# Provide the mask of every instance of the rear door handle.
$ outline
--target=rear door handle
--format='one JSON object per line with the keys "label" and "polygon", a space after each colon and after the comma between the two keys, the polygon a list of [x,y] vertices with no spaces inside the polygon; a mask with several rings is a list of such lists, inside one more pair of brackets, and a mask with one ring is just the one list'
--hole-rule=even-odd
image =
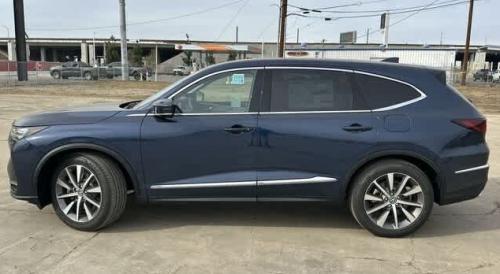
{"label": "rear door handle", "polygon": [[232,134],[239,134],[252,132],[255,129],[251,127],[246,127],[242,125],[237,124],[227,128],[224,128],[224,132],[225,131]]}
{"label": "rear door handle", "polygon": [[344,131],[353,132],[361,132],[373,130],[371,126],[364,126],[360,124],[356,123],[355,123],[348,126],[344,126],[343,129]]}

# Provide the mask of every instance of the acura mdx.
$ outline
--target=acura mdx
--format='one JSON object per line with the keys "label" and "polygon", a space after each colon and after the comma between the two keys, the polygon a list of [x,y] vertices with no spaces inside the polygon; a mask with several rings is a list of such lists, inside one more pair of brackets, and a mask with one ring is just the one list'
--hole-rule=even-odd
{"label": "acura mdx", "polygon": [[430,68],[376,62],[275,59],[263,59],[230,62],[212,66],[185,78],[144,100],[114,105],[98,105],[30,115],[16,120],[13,124],[9,139],[11,154],[8,169],[12,197],[36,204],[40,208],[51,203],[58,217],[71,227],[81,230],[98,230],[116,221],[124,211],[128,193],[141,203],[176,201],[328,202],[332,204],[347,205],[357,222],[375,235],[393,237],[408,235],[421,226],[429,216],[434,203],[442,205],[470,199],[479,195],[487,182],[489,150],[485,142],[486,120],[471,103],[447,83],[445,72]]}

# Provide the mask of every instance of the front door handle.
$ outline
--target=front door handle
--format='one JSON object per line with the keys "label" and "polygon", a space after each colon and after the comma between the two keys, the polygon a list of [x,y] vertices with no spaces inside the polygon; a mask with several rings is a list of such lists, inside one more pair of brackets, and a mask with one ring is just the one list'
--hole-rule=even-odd
{"label": "front door handle", "polygon": [[355,123],[348,126],[343,127],[344,132],[345,131],[352,132],[361,132],[373,130],[371,126],[364,126],[360,124],[356,123]]}
{"label": "front door handle", "polygon": [[246,127],[242,125],[237,124],[227,128],[224,128],[224,132],[225,131],[232,134],[239,134],[252,132],[255,129],[251,127]]}

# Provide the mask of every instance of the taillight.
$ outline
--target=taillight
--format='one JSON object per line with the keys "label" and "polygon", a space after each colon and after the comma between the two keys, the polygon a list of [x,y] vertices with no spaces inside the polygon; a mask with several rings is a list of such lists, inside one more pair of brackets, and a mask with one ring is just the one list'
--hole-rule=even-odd
{"label": "taillight", "polygon": [[478,118],[474,118],[476,119],[458,119],[452,120],[452,122],[463,127],[468,129],[474,131],[484,134],[486,134],[487,126],[487,121],[484,119]]}

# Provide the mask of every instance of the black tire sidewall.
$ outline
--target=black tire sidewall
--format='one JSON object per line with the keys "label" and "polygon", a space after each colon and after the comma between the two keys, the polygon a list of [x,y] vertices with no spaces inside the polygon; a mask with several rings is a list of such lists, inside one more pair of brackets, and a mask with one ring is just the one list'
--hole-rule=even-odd
{"label": "black tire sidewall", "polygon": [[[77,154],[63,160],[56,168],[51,181],[51,188],[52,204],[55,211],[59,218],[68,225],[79,230],[94,230],[98,229],[106,222],[112,206],[111,201],[112,197],[111,192],[110,180],[112,180],[112,176],[106,168],[98,165],[93,159],[82,154]],[[58,175],[66,168],[66,167],[77,164],[81,165],[93,172],[99,182],[101,189],[101,204],[96,216],[89,222],[77,222],[72,220],[64,214],[64,212],[59,207],[56,197],[55,186]]]}
{"label": "black tire sidewall", "polygon": [[[405,161],[393,160],[386,160],[372,165],[365,169],[355,178],[354,185],[350,194],[349,201],[349,206],[352,214],[359,224],[375,235],[386,237],[399,237],[406,236],[414,232],[424,224],[432,210],[434,199],[433,189],[430,180],[424,172],[414,165]],[[364,208],[364,196],[368,187],[373,180],[390,172],[407,174],[417,181],[421,186],[424,197],[424,204],[421,213],[413,223],[404,228],[396,230],[381,228],[370,219]]]}
{"label": "black tire sidewall", "polygon": [[84,79],[87,80],[92,80],[93,78],[90,72],[85,72],[84,75]]}
{"label": "black tire sidewall", "polygon": [[60,79],[61,77],[61,73],[58,71],[53,71],[52,73],[52,77],[55,79]]}

